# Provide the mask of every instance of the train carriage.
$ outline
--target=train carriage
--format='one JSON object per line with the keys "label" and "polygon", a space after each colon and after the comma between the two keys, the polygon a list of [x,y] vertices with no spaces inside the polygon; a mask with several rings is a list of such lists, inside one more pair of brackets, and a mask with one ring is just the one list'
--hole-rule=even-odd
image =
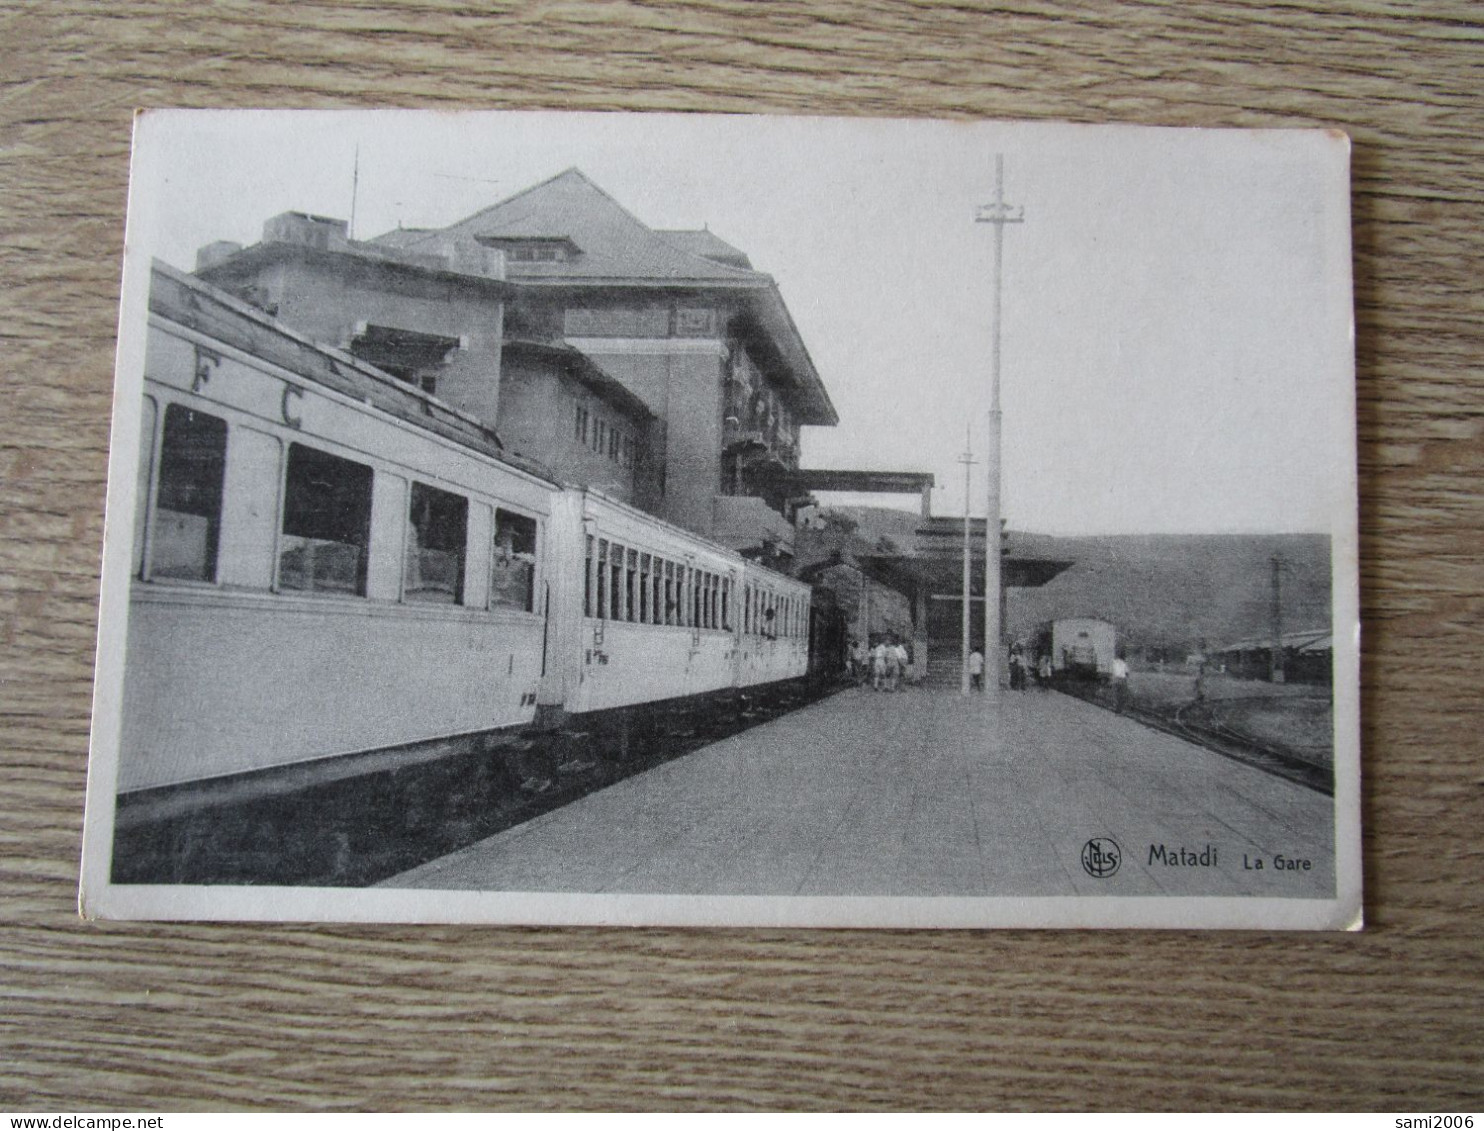
{"label": "train carriage", "polygon": [[535,712],[543,649],[541,548],[554,484],[504,461],[476,423],[348,356],[328,353],[187,276],[156,266],[146,358],[119,784],[125,790],[164,785],[530,722]]}
{"label": "train carriage", "polygon": [[593,491],[567,490],[554,504],[550,528],[553,569],[560,576],[558,600],[553,608],[548,673],[542,692],[543,703],[581,713],[704,694],[726,688],[800,677],[807,671],[808,587],[749,562],[705,540]]}
{"label": "train carriage", "polygon": [[1050,646],[1053,671],[1060,676],[1073,679],[1091,680],[1106,679],[1110,676],[1116,654],[1117,630],[1113,624],[1097,618],[1078,617],[1056,619],[1050,626]]}
{"label": "train carriage", "polygon": [[346,354],[317,345],[189,275],[155,266],[145,372],[118,788],[126,793],[530,724],[541,708],[580,714],[796,679],[809,672],[810,588],[595,491],[569,488],[507,457],[480,422]]}
{"label": "train carriage", "polygon": [[808,673],[808,642],[811,590],[807,585],[749,562],[744,573],[741,614],[738,627],[740,652],[736,684],[742,688],[802,677]]}

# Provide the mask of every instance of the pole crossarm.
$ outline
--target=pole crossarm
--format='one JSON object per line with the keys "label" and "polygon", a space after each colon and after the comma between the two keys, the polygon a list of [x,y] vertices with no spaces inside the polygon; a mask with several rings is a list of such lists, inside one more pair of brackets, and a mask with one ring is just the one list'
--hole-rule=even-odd
{"label": "pole crossarm", "polygon": [[1024,207],[1009,205],[1000,200],[992,203],[980,206],[976,209],[975,222],[1000,224],[1024,222]]}

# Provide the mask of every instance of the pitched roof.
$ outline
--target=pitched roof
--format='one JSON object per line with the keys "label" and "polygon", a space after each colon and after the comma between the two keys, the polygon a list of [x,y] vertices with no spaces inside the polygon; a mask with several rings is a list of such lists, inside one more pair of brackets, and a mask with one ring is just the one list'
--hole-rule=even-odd
{"label": "pitched roof", "polygon": [[424,241],[433,230],[422,228],[397,228],[373,237],[365,242],[395,248],[407,248]]}
{"label": "pitched roof", "polygon": [[[724,285],[759,287],[773,283],[769,275],[712,259],[685,246],[695,240],[677,241],[646,226],[574,167],[437,232],[439,240],[466,238],[476,240],[566,238],[582,253],[571,261],[508,261],[507,275],[516,279],[554,278],[567,282],[604,282]],[[734,256],[741,254],[720,240],[714,241]]]}
{"label": "pitched roof", "polygon": [[659,234],[689,253],[731,266],[752,269],[751,262],[745,253],[721,239],[708,229],[694,230],[657,230]]}
{"label": "pitched roof", "polygon": [[405,253],[435,250],[449,256],[461,247],[502,240],[567,240],[579,251],[574,258],[529,260],[506,256],[506,278],[517,285],[539,287],[626,287],[702,288],[735,292],[778,357],[797,396],[801,424],[834,425],[839,418],[773,277],[748,267],[746,254],[705,230],[652,230],[574,167],[442,229],[420,233],[389,233],[376,241],[388,240]]}

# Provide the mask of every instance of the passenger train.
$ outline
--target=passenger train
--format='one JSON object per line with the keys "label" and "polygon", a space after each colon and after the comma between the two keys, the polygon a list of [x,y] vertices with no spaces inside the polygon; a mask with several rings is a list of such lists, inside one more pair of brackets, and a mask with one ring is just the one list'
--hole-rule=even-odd
{"label": "passenger train", "polygon": [[540,468],[506,454],[482,423],[347,354],[314,344],[257,310],[159,263],[153,273],[143,399],[118,788],[125,793],[533,723],[539,712],[576,715],[794,679],[808,674],[811,588],[591,489],[566,487]]}

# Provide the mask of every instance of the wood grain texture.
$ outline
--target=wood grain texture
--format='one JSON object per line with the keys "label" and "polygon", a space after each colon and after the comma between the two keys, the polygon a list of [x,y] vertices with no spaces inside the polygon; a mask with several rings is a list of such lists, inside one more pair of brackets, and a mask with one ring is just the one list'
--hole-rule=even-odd
{"label": "wood grain texture", "polygon": [[[1474,3],[1020,3],[1000,13],[974,3],[459,3],[55,3],[0,5],[0,530],[0,779],[5,795],[0,837],[0,1106],[30,1108],[972,1108],[1477,1108],[1484,1098],[1481,974],[1484,930],[1484,771],[1479,682],[1484,650],[1483,378],[1484,28]],[[1336,126],[1352,133],[1361,444],[1367,932],[1344,938],[1239,934],[622,931],[89,925],[74,914],[130,113],[135,106],[362,106],[391,104],[1002,117],[1213,125]]]}

